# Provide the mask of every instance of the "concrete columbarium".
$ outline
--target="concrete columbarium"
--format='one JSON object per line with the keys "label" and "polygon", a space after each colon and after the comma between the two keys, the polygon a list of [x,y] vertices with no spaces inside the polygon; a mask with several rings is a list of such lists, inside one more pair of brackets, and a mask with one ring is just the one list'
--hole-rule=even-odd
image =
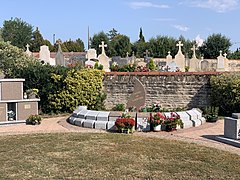
{"label": "concrete columbarium", "polygon": [[35,98],[31,99],[27,99],[24,95],[23,88],[23,83],[26,79],[0,79],[0,124],[9,124],[16,123],[25,122],[28,117],[32,114],[38,114],[38,101],[40,101],[40,99]]}

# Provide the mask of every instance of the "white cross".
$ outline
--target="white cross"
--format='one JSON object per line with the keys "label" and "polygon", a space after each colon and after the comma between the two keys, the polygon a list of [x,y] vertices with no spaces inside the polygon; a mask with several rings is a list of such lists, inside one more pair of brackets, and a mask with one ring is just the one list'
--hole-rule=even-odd
{"label": "white cross", "polygon": [[133,50],[132,57],[136,56],[135,55],[135,52]]}
{"label": "white cross", "polygon": [[99,45],[100,48],[102,48],[102,54],[105,54],[105,49],[103,48],[108,46],[105,44],[104,45],[104,41],[100,42],[103,44]]}
{"label": "white cross", "polygon": [[168,55],[170,55],[170,53],[172,52],[168,51]]}
{"label": "white cross", "polygon": [[181,42],[180,40],[176,46],[180,47],[179,48],[178,52],[181,52],[181,48],[183,45]]}
{"label": "white cross", "polygon": [[129,57],[129,52],[126,53],[127,57]]}
{"label": "white cross", "polygon": [[193,52],[193,58],[197,59],[196,58],[196,46],[194,44],[193,47],[191,49]]}
{"label": "white cross", "polygon": [[227,57],[227,53],[225,53],[223,54],[225,58]]}
{"label": "white cross", "polygon": [[222,56],[222,50],[218,51],[220,52],[220,56]]}
{"label": "white cross", "polygon": [[28,52],[29,50],[30,45],[28,44],[26,46]]}

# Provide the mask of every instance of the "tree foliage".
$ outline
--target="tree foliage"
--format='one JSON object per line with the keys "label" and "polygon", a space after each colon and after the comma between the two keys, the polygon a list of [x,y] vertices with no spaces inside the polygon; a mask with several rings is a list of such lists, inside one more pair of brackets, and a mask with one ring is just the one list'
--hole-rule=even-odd
{"label": "tree foliage", "polygon": [[215,59],[219,56],[219,52],[221,51],[225,53],[229,53],[229,49],[232,44],[231,45],[230,39],[223,35],[219,34],[212,34],[205,40],[203,46],[200,47],[200,52],[205,58],[210,59]]}
{"label": "tree foliage", "polygon": [[137,41],[141,42],[145,42],[145,39],[143,33],[142,28],[140,28],[139,36],[139,40]]}
{"label": "tree foliage", "polygon": [[109,31],[110,32],[106,34],[108,37],[110,41],[114,39],[117,35],[119,35],[118,31],[117,30],[113,28],[113,29]]}
{"label": "tree foliage", "polygon": [[39,52],[40,50],[40,46],[45,45],[45,42],[43,37],[38,28],[36,28],[36,29],[33,33],[33,37],[31,43],[30,50],[33,52]]}
{"label": "tree foliage", "polygon": [[211,77],[211,100],[212,105],[220,108],[220,114],[223,115],[230,115],[234,112],[238,112],[240,108],[240,74],[226,74],[224,75]]}
{"label": "tree foliage", "polygon": [[2,36],[5,42],[8,41],[10,41],[12,45],[16,46],[20,48],[25,49],[26,45],[31,43],[31,41],[33,33],[33,26],[18,18],[13,18],[15,19],[6,20],[4,21],[2,31]]}
{"label": "tree foliage", "polygon": [[8,42],[2,42],[4,41],[0,42],[0,68],[6,77],[10,77],[13,75],[13,71],[18,68],[24,67],[28,66],[28,65],[36,62],[38,60],[33,59],[33,58],[28,56],[23,50],[17,47],[12,45]]}
{"label": "tree foliage", "polygon": [[102,51],[100,47],[98,46],[102,44],[101,42],[104,41],[104,42],[107,46],[107,48],[105,50],[107,56],[110,56],[111,55],[110,48],[111,50],[111,46],[107,35],[102,31],[103,32],[97,33],[99,34],[94,34],[94,36],[92,38],[91,43],[91,47],[96,49],[97,53],[97,54],[101,54]]}
{"label": "tree foliage", "polygon": [[63,41],[63,46],[65,46],[68,52],[83,52],[84,50],[84,45],[83,41],[79,38],[75,41],[74,41],[70,39],[64,42]]}
{"label": "tree foliage", "polygon": [[126,35],[122,35],[118,34],[120,35],[115,36],[110,43],[111,43],[111,56],[117,56],[126,57],[127,52],[130,52],[131,50],[131,45],[129,37],[125,36]]}

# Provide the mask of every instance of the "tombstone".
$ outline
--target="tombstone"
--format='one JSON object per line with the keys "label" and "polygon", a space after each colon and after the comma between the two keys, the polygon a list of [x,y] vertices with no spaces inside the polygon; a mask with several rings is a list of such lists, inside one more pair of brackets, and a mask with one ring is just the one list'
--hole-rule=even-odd
{"label": "tombstone", "polygon": [[113,58],[112,56],[112,60],[111,64],[115,63],[113,62],[117,63],[117,65],[121,67],[125,65],[129,64],[129,60],[125,58],[121,58],[120,56],[114,56]]}
{"label": "tombstone", "polygon": [[91,59],[97,59],[97,54],[95,49],[90,49],[87,51],[86,58],[89,62]]}
{"label": "tombstone", "polygon": [[55,58],[56,62],[56,65],[65,66],[66,66],[64,57],[61,47],[60,43],[56,43],[58,44],[58,50]]}
{"label": "tombstone", "polygon": [[233,112],[232,117],[225,117],[224,120],[224,137],[227,138],[233,139],[236,140],[240,140],[240,113],[234,113]]}
{"label": "tombstone", "polygon": [[56,65],[55,59],[52,59],[50,56],[50,54],[49,47],[45,45],[44,45],[40,47],[39,58],[40,60],[45,62],[46,63],[50,64],[51,65]]}
{"label": "tombstone", "polygon": [[177,67],[178,67],[180,71],[184,72],[185,70],[185,57],[182,53],[181,48],[183,45],[180,40],[176,46],[178,46],[179,50],[178,48],[178,52],[177,55],[176,55],[174,60],[177,65]]}
{"label": "tombstone", "polygon": [[172,61],[172,58],[171,53],[172,52],[168,51],[168,56],[167,54],[166,58],[168,61]]}
{"label": "tombstone", "polygon": [[107,71],[105,72],[110,72],[110,68],[109,70],[110,66],[110,60],[108,56],[106,56],[105,51],[105,49],[103,48],[107,47],[107,44],[106,46],[102,40],[102,44],[98,46],[102,48],[102,52],[98,57],[99,63],[103,65],[103,70]]}
{"label": "tombstone", "polygon": [[185,112],[176,112],[180,117],[183,123],[183,128],[188,128],[193,127],[193,123],[194,125],[193,121],[190,120],[190,118],[189,114],[188,114]]}
{"label": "tombstone", "polygon": [[220,54],[217,58],[217,71],[225,71],[225,59],[222,55],[222,51],[220,51]]}
{"label": "tombstone", "polygon": [[168,63],[167,66],[168,67],[167,71],[172,72],[176,72],[176,71],[178,67],[175,61],[172,61]]}
{"label": "tombstone", "polygon": [[25,52],[29,57],[32,56],[32,53],[29,49],[30,45],[28,44],[27,43],[26,48],[27,48]]}
{"label": "tombstone", "polygon": [[135,78],[134,90],[132,94],[130,96],[128,100],[126,108],[129,109],[127,108],[135,107],[138,111],[140,108],[141,107],[145,105],[146,96],[146,92],[145,89],[143,85],[139,80],[140,79]]}
{"label": "tombstone", "polygon": [[86,62],[85,60],[85,67],[94,67],[94,66],[96,62],[91,60],[87,60]]}
{"label": "tombstone", "polygon": [[150,113],[138,113],[137,116],[137,129],[138,131],[142,131],[145,132],[150,131],[150,123],[148,121],[148,117],[150,117]]}
{"label": "tombstone", "polygon": [[209,62],[206,60],[201,60],[200,63],[201,67],[201,71],[209,71]]}
{"label": "tombstone", "polygon": [[195,72],[200,70],[199,64],[200,60],[198,58],[197,60],[196,53],[196,47],[194,44],[193,47],[190,49],[193,51],[193,55],[189,62],[189,71],[191,72]]}
{"label": "tombstone", "polygon": [[196,127],[201,125],[202,123],[203,122],[199,119],[198,118],[198,114],[196,114],[193,110],[189,110],[185,112],[190,116],[190,120],[193,121],[193,127]]}

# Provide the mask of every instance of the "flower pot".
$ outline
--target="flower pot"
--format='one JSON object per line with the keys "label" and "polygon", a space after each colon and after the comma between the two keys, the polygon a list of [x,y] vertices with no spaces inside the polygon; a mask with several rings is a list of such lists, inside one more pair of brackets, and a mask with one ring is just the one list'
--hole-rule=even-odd
{"label": "flower pot", "polygon": [[153,127],[153,129],[156,133],[157,132],[161,131],[161,125],[156,125],[158,126]]}
{"label": "flower pot", "polygon": [[169,132],[173,130],[172,126],[170,125],[166,125],[166,131]]}

